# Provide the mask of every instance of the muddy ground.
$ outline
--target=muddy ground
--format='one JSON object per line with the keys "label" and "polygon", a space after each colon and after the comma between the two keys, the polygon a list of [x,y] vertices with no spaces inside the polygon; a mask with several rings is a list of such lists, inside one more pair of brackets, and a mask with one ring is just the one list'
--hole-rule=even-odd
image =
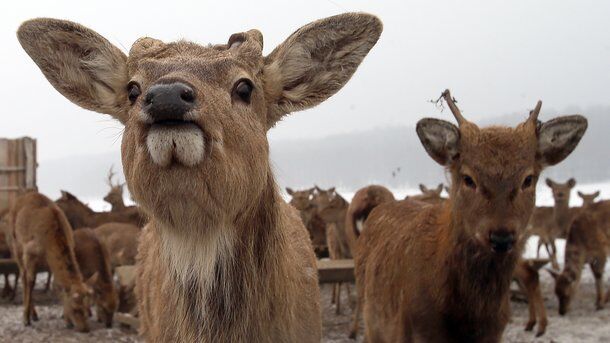
{"label": "muddy ground", "polygon": [[[599,311],[594,311],[594,285],[591,273],[586,270],[571,312],[566,317],[559,317],[557,313],[557,301],[553,294],[553,281],[547,273],[541,273],[541,279],[546,306],[549,318],[549,324],[546,334],[539,338],[535,338],[533,333],[523,331],[527,318],[527,304],[518,302],[512,302],[513,318],[504,335],[504,342],[610,342],[610,308]],[[15,303],[11,303],[4,299],[0,300],[0,342],[110,342],[142,342],[133,331],[119,327],[115,322],[114,328],[108,329],[93,320],[91,333],[79,333],[66,328],[61,317],[61,307],[52,291],[47,293],[43,291],[45,278],[41,273],[34,297],[40,320],[29,327],[23,327],[22,322],[21,287]],[[345,291],[343,291],[342,311],[341,315],[335,315],[335,308],[330,304],[331,292],[331,285],[323,285],[322,290],[324,337],[322,342],[355,342],[347,338],[351,320],[351,311]],[[362,342],[362,331],[357,341]],[[0,287],[3,287],[3,280],[0,280]]]}

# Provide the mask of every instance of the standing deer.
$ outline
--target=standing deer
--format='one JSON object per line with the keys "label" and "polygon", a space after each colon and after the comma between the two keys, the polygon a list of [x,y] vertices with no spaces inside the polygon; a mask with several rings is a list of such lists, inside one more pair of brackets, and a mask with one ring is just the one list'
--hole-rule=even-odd
{"label": "standing deer", "polygon": [[357,248],[356,242],[362,231],[362,225],[372,210],[380,204],[387,202],[395,201],[394,195],[386,187],[378,185],[371,185],[360,189],[355,193],[349,206],[347,211],[345,229],[350,247],[353,257],[357,253],[355,249]]}
{"label": "standing deer", "polygon": [[435,205],[409,200],[381,204],[372,211],[365,223],[366,228],[358,240],[355,268],[359,299],[358,306],[363,308],[367,342],[499,342],[509,318],[509,287],[525,242],[525,229],[534,208],[536,182],[543,168],[560,162],[573,151],[586,130],[587,120],[579,115],[559,117],[540,125],[537,119],[541,106],[539,102],[526,121],[515,128],[499,127],[481,128],[464,119],[447,89],[442,95],[460,126],[442,120],[426,118],[417,123],[417,133],[427,153],[450,173],[452,186],[449,200]]}
{"label": "standing deer", "polygon": [[[326,239],[328,246],[330,259],[351,259],[352,255],[345,230],[345,220],[349,203],[340,195],[336,192],[334,187],[327,190],[323,190],[316,186],[316,192],[312,201],[315,205],[318,213],[326,224]],[[341,314],[341,289],[342,283],[333,284],[332,301],[336,306],[336,314]],[[346,290],[349,298],[350,292],[349,284],[345,283]]]}
{"label": "standing deer", "polygon": [[110,189],[107,195],[102,199],[111,205],[111,211],[116,212],[120,211],[124,211],[127,207],[124,203],[123,195],[125,183],[114,183],[113,178],[115,174],[111,165],[107,178],[107,184]]}
{"label": "standing deer", "polygon": [[286,190],[288,194],[292,197],[289,203],[298,210],[302,221],[309,233],[314,249],[316,256],[321,257],[328,257],[329,249],[326,234],[327,229],[324,220],[320,217],[313,201],[314,198],[315,188],[311,188],[303,190],[296,191],[291,188],[287,187]]}
{"label": "standing deer", "polygon": [[577,192],[578,196],[582,199],[582,208],[588,207],[594,203],[595,203],[595,199],[600,195],[600,191],[597,191],[593,193],[587,194],[580,191]]}
{"label": "standing deer", "polygon": [[32,294],[35,282],[37,269],[48,266],[55,279],[55,283],[60,290],[64,308],[64,318],[68,327],[75,326],[78,331],[88,332],[87,314],[89,310],[89,300],[93,293],[91,285],[94,281],[93,277],[85,282],[82,275],[75,257],[74,248],[74,242],[72,230],[63,212],[48,198],[36,192],[31,192],[23,195],[14,202],[9,215],[9,221],[10,231],[13,238],[13,250],[22,275],[24,312],[23,323],[27,326],[31,325],[31,320],[38,321],[38,316],[33,303]]}
{"label": "standing deer", "polygon": [[595,279],[596,291],[596,309],[602,309],[608,299],[604,292],[603,277],[610,244],[610,201],[606,200],[594,203],[584,208],[573,220],[569,231],[565,249],[564,268],[561,274],[548,270],[555,279],[555,290],[559,303],[559,314],[563,315],[567,313],[579,283],[584,264],[589,264]]}
{"label": "standing deer", "polygon": [[138,297],[141,332],[148,341],[225,342],[319,342],[321,338],[321,319],[316,261],[308,234],[295,210],[282,200],[271,169],[267,131],[290,112],[311,108],[330,97],[346,84],[381,34],[382,25],[379,19],[369,14],[350,13],[319,20],[300,28],[268,55],[262,56],[263,38],[258,30],[233,34],[226,44],[204,46],[185,41],[166,43],[150,38],[141,38],[135,42],[127,56],[97,33],[78,24],[57,19],[37,19],[25,22],[17,32],[20,42],[54,87],[70,100],[87,109],[109,114],[125,125],[122,143],[122,161],[128,187],[135,200],[151,218],[142,233],[138,255],[136,291]]}

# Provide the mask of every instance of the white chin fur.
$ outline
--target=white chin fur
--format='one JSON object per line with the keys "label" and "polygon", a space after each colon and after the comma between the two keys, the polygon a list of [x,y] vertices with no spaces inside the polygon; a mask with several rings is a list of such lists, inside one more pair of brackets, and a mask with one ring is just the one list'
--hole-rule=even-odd
{"label": "white chin fur", "polygon": [[158,165],[164,167],[168,167],[174,159],[181,164],[192,168],[203,160],[205,147],[203,132],[196,125],[183,125],[181,126],[152,126],[149,131],[146,140],[148,150],[154,162]]}

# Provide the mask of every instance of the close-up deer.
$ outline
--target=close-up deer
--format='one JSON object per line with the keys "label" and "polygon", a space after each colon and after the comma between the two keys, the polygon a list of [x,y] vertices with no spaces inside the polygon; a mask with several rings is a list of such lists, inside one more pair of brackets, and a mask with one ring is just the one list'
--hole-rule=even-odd
{"label": "close-up deer", "polygon": [[201,45],[186,41],[167,43],[148,37],[137,39],[127,55],[94,31],[73,22],[54,19],[36,19],[24,22],[18,31],[19,41],[49,81],[60,93],[81,107],[110,115],[124,125],[121,148],[124,174],[130,193],[150,219],[141,236],[138,254],[136,292],[138,296],[141,332],[146,340],[156,342],[319,342],[321,338],[320,299],[314,252],[308,235],[296,211],[282,200],[270,165],[267,132],[289,113],[313,107],[332,96],[346,84],[380,36],[383,26],[377,17],[362,13],[348,13],[315,21],[298,29],[268,55],[263,56],[263,36],[259,30],[251,30],[230,35],[227,44]]}
{"label": "close-up deer", "polygon": [[365,229],[359,239],[355,261],[357,288],[365,322],[365,334],[368,342],[447,342],[499,342],[510,317],[509,288],[515,267],[521,256],[526,236],[526,227],[534,208],[536,184],[541,171],[564,160],[576,147],[587,129],[587,120],[581,115],[562,116],[540,124],[538,120],[541,102],[531,111],[528,119],[514,128],[498,126],[482,128],[465,119],[447,89],[442,95],[457,121],[458,126],[443,120],[427,118],[419,121],[416,130],[423,146],[432,159],[448,170],[452,186],[449,199],[441,204],[433,205],[407,200],[382,204],[374,209],[365,222]]}

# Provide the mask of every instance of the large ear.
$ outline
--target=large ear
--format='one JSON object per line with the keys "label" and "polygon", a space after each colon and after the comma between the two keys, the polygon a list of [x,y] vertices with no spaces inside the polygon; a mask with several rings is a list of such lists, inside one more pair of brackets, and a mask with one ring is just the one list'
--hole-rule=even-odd
{"label": "large ear", "polygon": [[565,159],[576,147],[587,129],[588,123],[585,117],[578,115],[572,115],[555,118],[541,125],[538,135],[538,152],[541,163],[544,166],[554,165]]}
{"label": "large ear", "polygon": [[577,191],[578,196],[582,198],[586,197],[585,196],[581,191]]}
{"label": "large ear", "polygon": [[567,182],[567,185],[571,188],[573,188],[576,184],[576,180],[574,178],[570,178]]}
{"label": "large ear", "polygon": [[426,186],[422,184],[419,184],[419,188],[422,193],[426,193],[428,190]]}
{"label": "large ear", "polygon": [[592,195],[594,199],[598,197],[600,195],[600,191],[596,191],[596,192],[592,194],[594,195]]}
{"label": "large ear", "polygon": [[296,31],[265,58],[264,76],[266,97],[269,103],[268,122],[270,128],[285,114],[315,106],[333,95],[345,85],[354,73],[359,65],[379,38],[382,31],[382,22],[373,15],[361,13],[346,13],[312,22]]}
{"label": "large ear", "polygon": [[459,156],[458,148],[460,135],[459,130],[456,126],[449,122],[442,120],[430,118],[424,118],[417,123],[416,130],[422,144],[429,155],[438,163],[444,166],[448,166],[453,160]]}
{"label": "large ear", "polygon": [[73,22],[55,19],[42,18],[26,21],[20,26],[17,32],[18,39],[23,48],[39,67],[50,83],[63,95],[76,104],[86,109],[111,115],[125,123],[123,107],[127,101],[127,92],[126,87],[128,82],[127,59],[126,55],[104,38],[92,30]]}
{"label": "large ear", "polygon": [[555,182],[549,178],[546,178],[545,181],[548,187],[553,188],[554,188]]}
{"label": "large ear", "polygon": [[286,187],[286,190],[288,194],[292,196],[294,193],[293,189],[289,188],[291,187]]}
{"label": "large ear", "polygon": [[442,192],[443,188],[443,184],[441,183],[437,186],[436,193],[440,194]]}

